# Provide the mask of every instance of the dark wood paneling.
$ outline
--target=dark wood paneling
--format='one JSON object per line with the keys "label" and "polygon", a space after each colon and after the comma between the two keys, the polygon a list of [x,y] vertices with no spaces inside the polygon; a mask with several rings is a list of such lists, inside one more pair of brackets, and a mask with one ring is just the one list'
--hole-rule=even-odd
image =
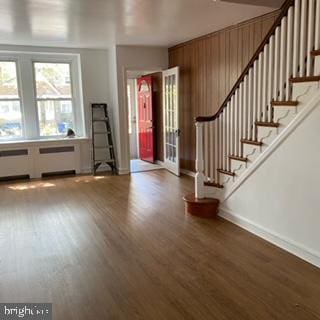
{"label": "dark wood paneling", "polygon": [[234,85],[256,50],[271,27],[279,13],[279,10],[270,14],[250,20],[238,25],[192,40],[169,49],[169,61],[170,67],[179,66],[181,71],[180,88],[180,116],[181,138],[181,168],[194,171],[195,151],[195,133],[194,118],[200,115],[211,115],[216,112]]}

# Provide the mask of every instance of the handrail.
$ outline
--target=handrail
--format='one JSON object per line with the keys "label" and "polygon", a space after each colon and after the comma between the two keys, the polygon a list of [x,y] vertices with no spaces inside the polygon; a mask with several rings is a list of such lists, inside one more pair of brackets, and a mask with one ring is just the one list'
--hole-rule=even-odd
{"label": "handrail", "polygon": [[271,28],[259,46],[255,53],[242,73],[228,95],[224,101],[221,106],[215,114],[211,116],[199,116],[195,118],[196,122],[210,122],[215,120],[223,110],[245,77],[253,66],[255,61],[257,60],[260,54],[263,50],[265,46],[269,41],[271,37],[275,32],[277,27],[281,25],[281,21],[283,17],[285,17],[288,12],[289,8],[294,4],[294,0],[286,0],[282,6],[279,15],[275,21]]}

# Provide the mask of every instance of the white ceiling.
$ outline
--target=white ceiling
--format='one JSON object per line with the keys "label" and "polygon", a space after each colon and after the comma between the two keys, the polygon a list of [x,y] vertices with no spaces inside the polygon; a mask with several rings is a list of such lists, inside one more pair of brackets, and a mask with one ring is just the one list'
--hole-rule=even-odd
{"label": "white ceiling", "polygon": [[0,43],[5,44],[71,47],[104,48],[114,44],[143,45],[170,46],[219,29],[274,10],[274,8],[268,7],[238,4],[209,0],[0,0]]}

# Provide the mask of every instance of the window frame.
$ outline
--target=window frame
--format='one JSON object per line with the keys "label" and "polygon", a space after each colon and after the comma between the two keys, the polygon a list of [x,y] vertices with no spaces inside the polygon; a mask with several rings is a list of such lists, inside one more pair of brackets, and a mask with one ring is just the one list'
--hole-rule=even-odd
{"label": "window frame", "polygon": [[[22,136],[5,139],[0,139],[0,144],[9,141],[48,140],[61,140],[65,137],[64,135],[44,136],[40,136],[40,128],[38,111],[36,87],[36,81],[34,63],[61,63],[70,65],[70,74],[71,98],[57,99],[60,100],[67,100],[72,102],[72,110],[74,125],[74,130],[79,138],[87,137],[87,132],[85,124],[85,116],[83,104],[81,65],[80,54],[76,53],[34,52],[0,51],[0,61],[12,61],[16,63],[18,90],[20,101]],[[42,100],[56,100],[54,99],[39,99]]]}
{"label": "window frame", "polygon": [[[53,61],[55,62],[49,61],[44,61],[32,60],[33,75],[34,89],[34,94],[35,100],[38,125],[38,130],[40,139],[56,138],[63,137],[63,135],[58,135],[42,136],[41,134],[40,125],[40,121],[38,109],[38,102],[41,101],[71,101],[72,107],[72,117],[75,128],[76,126],[75,106],[74,91],[73,77],[72,68],[72,63],[69,61]],[[36,73],[35,64],[38,63],[67,64],[69,65],[70,75],[70,82],[71,98],[38,98],[37,95],[37,90]]]}
{"label": "window frame", "polygon": [[18,141],[25,138],[25,128],[24,115],[22,98],[21,85],[21,81],[19,67],[18,59],[5,57],[3,59],[0,55],[0,62],[13,62],[15,63],[16,71],[17,89],[18,95],[18,99],[4,99],[0,98],[0,102],[7,101],[19,101],[20,105],[21,121],[21,136],[17,137],[9,137],[4,139],[0,139],[0,144],[1,142],[12,141]]}

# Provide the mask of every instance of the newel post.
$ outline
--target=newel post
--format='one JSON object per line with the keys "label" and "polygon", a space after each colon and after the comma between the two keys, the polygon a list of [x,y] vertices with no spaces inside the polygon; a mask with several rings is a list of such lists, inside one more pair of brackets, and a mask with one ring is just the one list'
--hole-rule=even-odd
{"label": "newel post", "polygon": [[197,199],[203,199],[204,197],[204,179],[205,181],[204,172],[204,163],[203,142],[203,131],[204,126],[202,122],[196,122],[196,165],[195,186],[195,195]]}

